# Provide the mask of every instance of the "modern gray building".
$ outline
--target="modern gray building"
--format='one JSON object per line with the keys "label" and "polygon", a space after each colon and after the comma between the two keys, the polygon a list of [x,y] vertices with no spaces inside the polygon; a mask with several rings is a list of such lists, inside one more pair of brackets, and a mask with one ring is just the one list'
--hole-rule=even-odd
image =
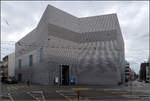
{"label": "modern gray building", "polygon": [[117,16],[116,14],[112,14],[96,16],[79,18],[69,14],[52,6],[48,5],[43,15],[42,16],[40,21],[36,28],[15,44],[16,70],[16,76],[20,81],[24,81],[29,80],[33,83],[42,84],[54,85],[54,80],[60,84],[65,85],[69,85],[72,81],[79,85],[85,84],[90,85],[102,85],[117,84],[123,80],[124,70],[125,64],[124,47],[124,43],[122,35]]}

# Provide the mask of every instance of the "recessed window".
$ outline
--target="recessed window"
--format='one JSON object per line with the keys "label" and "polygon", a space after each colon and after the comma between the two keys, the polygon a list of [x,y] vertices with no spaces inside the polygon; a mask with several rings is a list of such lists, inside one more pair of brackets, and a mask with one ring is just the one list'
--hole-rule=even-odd
{"label": "recessed window", "polygon": [[21,68],[22,66],[22,60],[20,58],[18,61],[18,67]]}
{"label": "recessed window", "polygon": [[29,58],[29,65],[30,67],[33,66],[33,55],[30,55]]}

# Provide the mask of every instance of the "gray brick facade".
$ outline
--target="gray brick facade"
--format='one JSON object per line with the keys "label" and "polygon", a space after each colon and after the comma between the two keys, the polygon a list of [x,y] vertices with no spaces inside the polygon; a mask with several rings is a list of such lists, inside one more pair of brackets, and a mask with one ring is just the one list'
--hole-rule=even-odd
{"label": "gray brick facade", "polygon": [[[52,6],[48,5],[39,23],[36,28],[23,38],[17,42],[15,46],[16,50],[15,54],[16,58],[16,77],[18,74],[22,74],[22,81],[29,80],[34,83],[43,84],[54,85],[54,78],[58,76],[60,80],[61,74],[60,65],[69,65],[69,78],[76,77],[76,84],[92,84],[97,85],[116,84],[121,81],[121,78],[123,78],[123,73],[125,65],[124,47],[124,43],[117,16],[116,14],[113,14],[97,16],[81,18],[78,18],[56,8]],[[29,67],[29,57],[31,54],[33,57],[33,66]],[[22,60],[21,64],[21,68],[18,67],[18,60],[20,59]],[[41,55],[41,47],[42,49],[42,58]]]}

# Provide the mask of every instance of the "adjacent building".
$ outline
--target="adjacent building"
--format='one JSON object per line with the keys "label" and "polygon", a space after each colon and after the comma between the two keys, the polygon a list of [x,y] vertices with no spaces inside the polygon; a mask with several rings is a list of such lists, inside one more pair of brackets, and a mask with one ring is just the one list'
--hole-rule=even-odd
{"label": "adjacent building", "polygon": [[126,61],[125,72],[125,82],[128,82],[130,79],[130,72],[131,70],[129,62]]}
{"label": "adjacent building", "polygon": [[15,53],[14,52],[8,55],[8,76],[10,77],[14,77],[15,75]]}
{"label": "adjacent building", "polygon": [[16,76],[18,80],[23,82],[28,80],[33,83],[53,85],[57,82],[61,85],[68,85],[72,82],[79,85],[84,84],[93,85],[104,85],[117,84],[124,81],[124,70],[125,64],[124,47],[124,43],[118,19],[116,14],[112,14],[88,17],[79,18],[69,14],[52,6],[48,5],[37,27],[24,37],[15,44],[15,49],[16,71]]}
{"label": "adjacent building", "polygon": [[9,79],[7,78],[11,78],[15,77],[15,53],[12,53],[4,57],[2,63],[1,61],[2,65],[1,63],[1,69],[2,81],[5,80]]}
{"label": "adjacent building", "polygon": [[142,80],[146,82],[150,82],[150,69],[149,62],[143,62],[145,63],[141,63],[140,72],[140,80]]}
{"label": "adjacent building", "polygon": [[147,63],[146,68],[146,81],[150,83],[150,64],[149,66],[150,62],[149,57]]}
{"label": "adjacent building", "polygon": [[125,73],[125,81],[126,83],[130,81],[136,80],[137,79],[137,75],[136,75],[135,71],[133,71],[130,67],[129,61],[128,63],[126,60]]}
{"label": "adjacent building", "polygon": [[0,61],[0,81],[1,83],[2,73],[3,72],[2,69],[3,63],[4,62]]}
{"label": "adjacent building", "polygon": [[3,60],[1,68],[1,73],[2,79],[1,77],[2,82],[8,78],[8,55],[4,57]]}

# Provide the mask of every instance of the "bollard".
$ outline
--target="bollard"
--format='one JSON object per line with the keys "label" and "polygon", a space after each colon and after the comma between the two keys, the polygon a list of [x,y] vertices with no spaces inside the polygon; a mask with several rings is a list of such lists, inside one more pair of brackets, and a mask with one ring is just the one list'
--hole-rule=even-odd
{"label": "bollard", "polygon": [[77,91],[77,100],[79,101],[80,99],[80,94],[78,89]]}

